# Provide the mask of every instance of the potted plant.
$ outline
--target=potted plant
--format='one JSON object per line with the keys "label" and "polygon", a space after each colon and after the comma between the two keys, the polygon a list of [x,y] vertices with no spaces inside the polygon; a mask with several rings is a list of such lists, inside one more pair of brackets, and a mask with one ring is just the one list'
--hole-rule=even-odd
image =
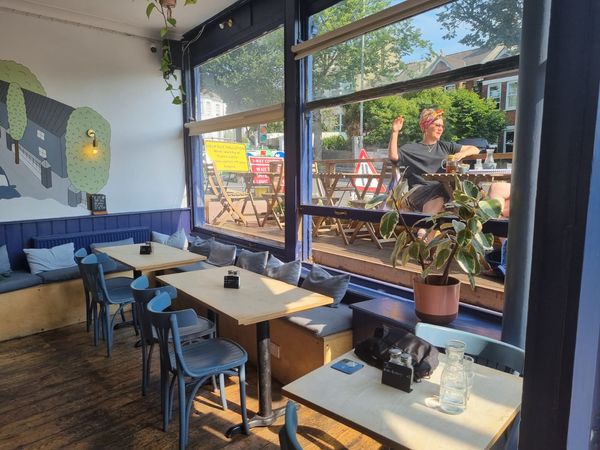
{"label": "potted plant", "polygon": [[[380,233],[385,238],[393,236],[397,225],[401,224],[404,228],[397,236],[391,259],[393,266],[404,265],[410,260],[416,261],[421,268],[421,275],[413,280],[416,315],[423,321],[439,324],[448,324],[457,317],[461,282],[448,274],[453,261],[467,274],[471,287],[475,289],[475,276],[484,269],[488,270],[489,266],[485,259],[485,254],[493,248],[493,234],[482,232],[484,224],[489,220],[500,217],[501,207],[499,200],[486,198],[484,193],[473,183],[467,180],[463,181],[456,177],[455,188],[451,201],[446,204],[443,212],[417,221],[412,227],[407,225],[401,213],[401,206],[409,193],[403,196],[399,193],[403,185],[399,184],[389,195],[377,196],[368,203],[371,208],[383,203],[394,207],[383,215],[380,222]],[[417,233],[415,229],[426,227],[425,233]]]}
{"label": "potted plant", "polygon": [[[165,39],[168,32],[175,29],[176,25],[176,19],[172,17],[172,10],[176,5],[176,0],[149,0],[145,12],[149,19],[153,11],[155,11],[162,16],[163,26],[160,30],[160,36],[162,43],[160,69],[166,85],[165,90],[169,92],[173,97],[172,104],[182,104],[184,92],[181,84],[178,80],[173,66],[171,48],[168,40]],[[198,0],[185,0],[185,5],[196,4]]]}

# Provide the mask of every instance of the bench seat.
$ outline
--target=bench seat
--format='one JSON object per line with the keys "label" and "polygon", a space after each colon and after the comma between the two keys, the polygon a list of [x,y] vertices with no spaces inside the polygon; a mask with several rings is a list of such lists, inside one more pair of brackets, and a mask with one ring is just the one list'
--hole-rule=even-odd
{"label": "bench seat", "polygon": [[325,337],[352,329],[352,310],[348,305],[340,304],[335,308],[327,306],[319,307],[309,310],[295,313],[285,317],[285,320],[313,332],[316,336]]}
{"label": "bench seat", "polygon": [[42,284],[43,280],[40,276],[34,275],[29,272],[21,271],[13,271],[8,278],[0,277],[0,293],[5,293],[17,290],[23,289]]}

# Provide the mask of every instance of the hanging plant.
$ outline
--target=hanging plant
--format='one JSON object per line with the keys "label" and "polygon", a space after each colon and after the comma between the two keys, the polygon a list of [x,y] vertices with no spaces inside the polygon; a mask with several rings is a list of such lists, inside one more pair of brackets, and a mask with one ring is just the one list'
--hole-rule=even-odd
{"label": "hanging plant", "polygon": [[[166,84],[166,89],[172,96],[172,104],[182,104],[184,93],[183,88],[175,73],[175,69],[172,60],[172,54],[169,42],[166,38],[169,31],[176,29],[176,19],[172,17],[172,10],[176,5],[176,0],[148,0],[148,4],[146,8],[146,14],[149,19],[154,10],[162,16],[164,26],[160,28],[160,37],[162,41],[162,55],[160,63],[160,69],[164,80]],[[198,0],[185,0],[184,5],[196,4]]]}

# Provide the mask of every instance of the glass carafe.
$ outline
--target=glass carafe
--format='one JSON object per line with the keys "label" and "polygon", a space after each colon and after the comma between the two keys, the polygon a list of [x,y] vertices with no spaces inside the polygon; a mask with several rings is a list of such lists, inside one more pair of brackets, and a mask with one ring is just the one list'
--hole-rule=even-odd
{"label": "glass carafe", "polygon": [[465,410],[466,406],[468,387],[468,383],[463,364],[465,345],[462,341],[449,341],[446,347],[446,364],[442,373],[440,385],[440,408],[445,412],[451,414],[460,414]]}
{"label": "glass carafe", "polygon": [[487,155],[485,160],[483,164],[483,169],[494,169],[496,168],[496,164],[493,157],[494,149],[487,149],[486,151]]}

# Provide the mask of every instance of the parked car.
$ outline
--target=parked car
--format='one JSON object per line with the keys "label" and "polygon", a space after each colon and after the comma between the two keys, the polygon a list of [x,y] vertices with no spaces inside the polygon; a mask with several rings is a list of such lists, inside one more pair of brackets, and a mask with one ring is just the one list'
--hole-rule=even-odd
{"label": "parked car", "polygon": [[7,176],[4,170],[0,166],[0,199],[6,199],[17,198],[21,196],[19,192],[16,189],[16,185],[11,185]]}

